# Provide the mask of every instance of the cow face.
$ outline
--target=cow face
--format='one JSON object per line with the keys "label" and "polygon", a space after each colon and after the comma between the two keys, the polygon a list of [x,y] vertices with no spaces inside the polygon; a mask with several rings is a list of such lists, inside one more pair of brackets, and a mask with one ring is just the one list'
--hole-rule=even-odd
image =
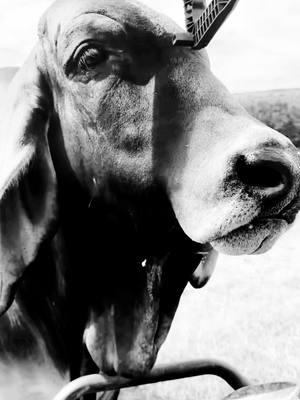
{"label": "cow face", "polygon": [[299,188],[299,158],[294,147],[286,138],[249,117],[211,73],[205,51],[197,52],[172,47],[172,36],[179,28],[149,10],[127,1],[120,7],[112,2],[102,0],[85,3],[67,2],[55,4],[46,15],[40,26],[41,41],[46,54],[46,64],[51,66],[49,73],[53,86],[57,88],[54,101],[61,124],[68,155],[74,170],[84,186],[92,190],[94,177],[100,194],[106,178],[113,175],[122,184],[142,190],[159,180],[165,187],[180,225],[192,240],[202,243],[212,243],[216,249],[231,254],[251,254],[266,251],[294,219],[295,213],[290,206],[295,201]]}
{"label": "cow face", "polygon": [[[56,195],[57,183],[51,157],[58,149],[48,150],[48,126],[55,127],[61,136],[65,153],[72,171],[80,185],[93,198],[102,198],[112,182],[124,192],[139,196],[151,192],[153,187],[159,187],[167,198],[178,223],[188,240],[203,247],[233,254],[255,254],[268,250],[279,235],[292,223],[299,208],[300,161],[297,152],[289,140],[249,116],[211,73],[206,53],[172,46],[172,37],[179,28],[167,19],[132,1],[115,2],[107,0],[58,1],[49,9],[41,21],[39,29],[39,43],[27,65],[19,73],[12,88],[10,106],[3,132],[11,131],[9,145],[3,145],[1,160],[8,160],[0,178],[2,198],[1,208],[2,258],[2,312],[8,307],[17,280],[36,256],[39,247],[58,220]],[[85,341],[94,360],[103,371],[125,375],[142,373],[153,365],[158,349],[166,336],[188,277],[185,271],[172,266],[186,263],[186,253],[176,253],[145,260],[147,267],[143,273],[132,268],[118,278],[107,272],[103,289],[109,288],[105,301],[99,300],[101,307],[93,307],[85,335]],[[33,186],[28,178],[31,173],[35,177]]]}

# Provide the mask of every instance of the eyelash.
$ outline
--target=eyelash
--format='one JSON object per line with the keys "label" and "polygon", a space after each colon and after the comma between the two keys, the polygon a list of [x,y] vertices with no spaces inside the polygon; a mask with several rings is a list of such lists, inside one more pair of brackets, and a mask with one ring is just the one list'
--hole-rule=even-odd
{"label": "eyelash", "polygon": [[86,47],[81,50],[76,58],[76,62],[79,68],[86,71],[93,69],[103,62],[107,60],[108,56],[108,54],[102,49],[94,47]]}

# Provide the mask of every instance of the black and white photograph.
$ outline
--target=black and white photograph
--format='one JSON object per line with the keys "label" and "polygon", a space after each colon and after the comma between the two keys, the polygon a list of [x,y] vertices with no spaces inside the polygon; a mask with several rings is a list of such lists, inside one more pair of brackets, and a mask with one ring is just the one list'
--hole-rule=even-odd
{"label": "black and white photograph", "polygon": [[0,0],[0,400],[298,400],[300,395],[300,190],[300,2],[293,0]]}

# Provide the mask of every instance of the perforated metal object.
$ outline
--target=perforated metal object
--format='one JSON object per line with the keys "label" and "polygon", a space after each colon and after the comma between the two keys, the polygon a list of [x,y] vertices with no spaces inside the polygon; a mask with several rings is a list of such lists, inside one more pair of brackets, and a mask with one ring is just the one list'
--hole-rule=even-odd
{"label": "perforated metal object", "polygon": [[187,33],[180,33],[175,35],[173,44],[177,46],[189,46],[196,50],[206,47],[237,4],[239,0],[212,0],[206,8],[204,8],[205,1],[199,0],[184,0],[185,19],[187,31]]}

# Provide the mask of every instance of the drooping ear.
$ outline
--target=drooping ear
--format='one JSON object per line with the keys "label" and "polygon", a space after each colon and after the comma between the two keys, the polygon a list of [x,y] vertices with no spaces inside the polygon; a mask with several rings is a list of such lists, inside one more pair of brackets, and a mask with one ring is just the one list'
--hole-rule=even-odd
{"label": "drooping ear", "polygon": [[39,65],[37,48],[35,49],[23,67],[18,71],[9,88],[4,111],[0,109],[0,315],[6,311],[13,300],[17,282],[21,277],[27,267],[35,258],[41,243],[47,235],[56,215],[56,180],[49,149],[47,135],[52,106],[51,93]]}

